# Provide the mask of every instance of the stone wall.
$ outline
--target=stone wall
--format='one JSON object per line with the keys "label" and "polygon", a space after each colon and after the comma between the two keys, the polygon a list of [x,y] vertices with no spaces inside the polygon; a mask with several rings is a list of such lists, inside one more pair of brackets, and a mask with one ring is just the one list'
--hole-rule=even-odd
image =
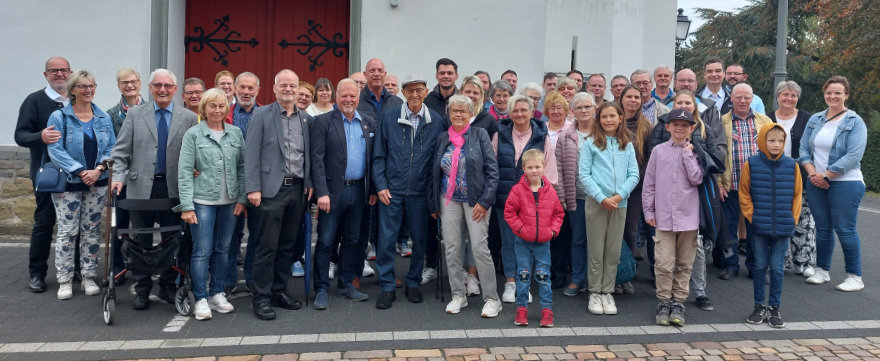
{"label": "stone wall", "polygon": [[28,239],[33,225],[33,214],[35,207],[32,182],[29,177],[30,154],[28,149],[15,146],[0,146],[0,239],[4,240],[11,239]]}

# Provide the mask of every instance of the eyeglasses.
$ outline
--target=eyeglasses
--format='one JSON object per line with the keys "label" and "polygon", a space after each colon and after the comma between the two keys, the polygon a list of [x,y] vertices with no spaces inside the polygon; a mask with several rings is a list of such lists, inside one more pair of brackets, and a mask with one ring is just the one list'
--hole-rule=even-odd
{"label": "eyeglasses", "polygon": [[197,90],[193,91],[185,91],[184,94],[185,96],[200,95],[204,93],[204,91],[200,90]]}
{"label": "eyeglasses", "polygon": [[70,73],[72,69],[68,68],[49,68],[51,69],[46,69],[46,72],[54,75],[60,72],[63,73]]}
{"label": "eyeglasses", "polygon": [[292,83],[288,84],[287,83],[284,83],[280,84],[275,84],[278,88],[283,89],[298,89],[299,85],[297,84]]}
{"label": "eyeglasses", "polygon": [[450,115],[468,115],[470,114],[469,110],[465,109],[450,109],[449,112]]}
{"label": "eyeglasses", "polygon": [[175,84],[167,83],[150,83],[151,87],[157,88],[162,89],[160,88],[168,89],[170,90],[176,86]]}
{"label": "eyeglasses", "polygon": [[137,85],[138,82],[139,84],[139,80],[131,80],[127,81],[121,81],[120,80],[119,85],[125,86],[132,85]]}
{"label": "eyeglasses", "polygon": [[81,90],[93,90],[96,88],[96,84],[75,84],[74,87]]}
{"label": "eyeglasses", "polygon": [[428,90],[425,88],[406,88],[405,87],[404,92],[412,94],[414,93],[416,94],[420,94]]}
{"label": "eyeglasses", "polygon": [[586,111],[591,109],[595,107],[592,105],[587,105],[585,106],[579,106],[575,107],[575,110],[578,111]]}

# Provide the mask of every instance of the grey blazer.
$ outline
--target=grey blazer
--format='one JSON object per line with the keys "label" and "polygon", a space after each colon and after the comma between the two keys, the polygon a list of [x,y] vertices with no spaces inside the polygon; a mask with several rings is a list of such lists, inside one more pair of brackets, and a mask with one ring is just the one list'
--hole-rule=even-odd
{"label": "grey blazer", "polygon": [[[278,102],[256,108],[248,125],[247,132],[245,155],[245,193],[260,192],[262,198],[271,198],[275,197],[283,181],[285,164],[284,151],[286,144],[283,138],[284,134],[280,116],[282,109]],[[298,111],[301,120],[304,144],[304,188],[313,188],[310,173],[310,156],[309,125],[314,119],[303,111]]]}
{"label": "grey blazer", "polygon": [[[127,187],[127,198],[134,199],[149,199],[151,194],[158,143],[158,136],[155,115],[155,103],[151,101],[142,105],[130,108],[117,137],[117,142],[112,151],[111,156],[114,161],[113,174],[113,181],[122,181]],[[170,198],[178,198],[178,163],[183,137],[187,130],[197,124],[198,116],[181,105],[175,104],[173,108],[171,122],[166,149],[166,181]]]}

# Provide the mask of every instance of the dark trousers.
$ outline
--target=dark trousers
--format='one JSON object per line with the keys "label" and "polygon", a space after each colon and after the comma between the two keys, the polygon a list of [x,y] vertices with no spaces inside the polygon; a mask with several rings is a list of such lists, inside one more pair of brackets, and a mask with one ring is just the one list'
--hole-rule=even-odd
{"label": "dark trousers", "polygon": [[[161,211],[130,211],[131,225],[135,228],[152,228],[156,222],[162,227],[176,225],[181,223],[180,216],[169,209]],[[136,291],[138,294],[149,293],[153,285],[151,278],[151,274],[133,273],[133,278],[136,283]],[[169,198],[167,186],[167,181],[154,181],[151,191],[150,199],[156,199]],[[178,273],[170,268],[160,273],[160,285],[169,286],[173,286]],[[133,237],[133,241],[142,247],[153,247],[153,234],[140,234]],[[174,236],[178,231],[162,232],[162,239]]]}
{"label": "dark trousers", "polygon": [[430,215],[426,213],[427,221],[427,235],[425,263],[425,268],[432,268],[436,270],[438,268],[440,255],[440,243],[437,238],[438,232],[438,221],[433,219]]}
{"label": "dark trousers", "polygon": [[379,220],[380,224],[376,263],[381,287],[383,291],[395,291],[395,274],[394,270],[395,256],[395,247],[400,229],[400,224],[405,213],[407,217],[407,227],[413,240],[413,253],[410,259],[410,267],[405,280],[406,287],[416,288],[420,286],[424,262],[425,249],[427,234],[427,219],[423,217],[426,211],[426,196],[422,195],[414,196],[392,195],[390,204],[386,206],[380,202],[379,209]]}
{"label": "dark trousers", "polygon": [[34,223],[30,240],[29,259],[29,272],[31,276],[35,276],[46,277],[48,267],[47,263],[50,252],[53,230],[56,220],[56,216],[53,202],[50,193],[39,193],[35,192],[36,207],[34,213]]}
{"label": "dark trousers", "polygon": [[247,285],[251,285],[253,280],[253,260],[256,247],[259,242],[258,232],[259,212],[259,208],[247,205],[247,217],[243,214],[238,216],[230,245],[227,263],[227,271],[224,286],[235,286],[238,279],[238,270],[237,259],[241,252],[241,242],[243,241],[245,225],[249,232],[244,260],[243,271],[245,279]]}
{"label": "dark trousers", "polygon": [[261,210],[258,229],[259,239],[254,260],[253,271],[254,290],[256,293],[253,298],[254,303],[274,296],[278,296],[286,290],[293,258],[293,248],[302,222],[306,204],[302,179],[295,179],[292,185],[282,185],[274,198],[263,198],[259,207]]}
{"label": "dark trousers", "polygon": [[[550,243],[550,251],[551,255],[550,262],[551,286],[554,288],[560,288],[565,286],[569,273],[569,269],[571,265],[571,228],[570,224],[571,220],[567,211],[566,213],[560,231],[556,238],[552,239]],[[581,219],[580,222],[585,223],[585,219]]]}
{"label": "dark trousers", "polygon": [[318,227],[318,241],[316,245],[314,261],[314,288],[316,292],[328,292],[330,288],[329,271],[330,254],[337,239],[342,238],[341,245],[343,249],[339,252],[341,259],[341,277],[343,284],[350,283],[356,275],[360,275],[363,268],[363,255],[364,251],[361,240],[361,225],[365,209],[364,205],[365,195],[363,184],[344,186],[337,206],[328,213],[319,210]]}
{"label": "dark trousers", "polygon": [[[114,274],[117,274],[124,269],[124,259],[121,251],[122,239],[114,236],[112,240],[112,247],[114,252],[112,269]],[[130,212],[127,210],[117,206],[115,209],[117,229],[123,229],[130,228]],[[127,186],[124,186],[117,197],[117,200],[121,200],[126,199]]]}
{"label": "dark trousers", "polygon": [[[723,249],[726,267],[737,271],[740,270],[738,248],[738,230],[739,218],[741,213],[739,201],[739,192],[736,190],[730,190],[727,197],[722,203],[722,207],[726,223],[729,239],[729,247]],[[746,265],[747,269],[751,270],[754,262],[752,247],[752,226],[749,222],[745,222],[746,224],[747,235],[746,242],[747,246],[746,259]]]}

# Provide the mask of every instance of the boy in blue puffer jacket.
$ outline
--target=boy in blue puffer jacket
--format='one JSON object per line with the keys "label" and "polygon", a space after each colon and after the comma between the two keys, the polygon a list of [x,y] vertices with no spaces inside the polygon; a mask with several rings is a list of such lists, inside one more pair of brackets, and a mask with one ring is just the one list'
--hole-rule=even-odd
{"label": "boy in blue puffer jacket", "polygon": [[[758,145],[760,153],[749,158],[742,168],[739,189],[739,201],[743,216],[753,225],[755,236],[753,240],[755,265],[752,270],[755,307],[747,322],[754,324],[767,322],[773,327],[785,327],[779,310],[781,301],[784,261],[790,238],[794,232],[801,210],[802,201],[801,197],[802,191],[801,173],[795,160],[783,154],[786,134],[781,125],[774,123],[762,125],[758,133]],[[769,265],[770,272],[769,300],[768,305],[764,307],[766,274]]]}

